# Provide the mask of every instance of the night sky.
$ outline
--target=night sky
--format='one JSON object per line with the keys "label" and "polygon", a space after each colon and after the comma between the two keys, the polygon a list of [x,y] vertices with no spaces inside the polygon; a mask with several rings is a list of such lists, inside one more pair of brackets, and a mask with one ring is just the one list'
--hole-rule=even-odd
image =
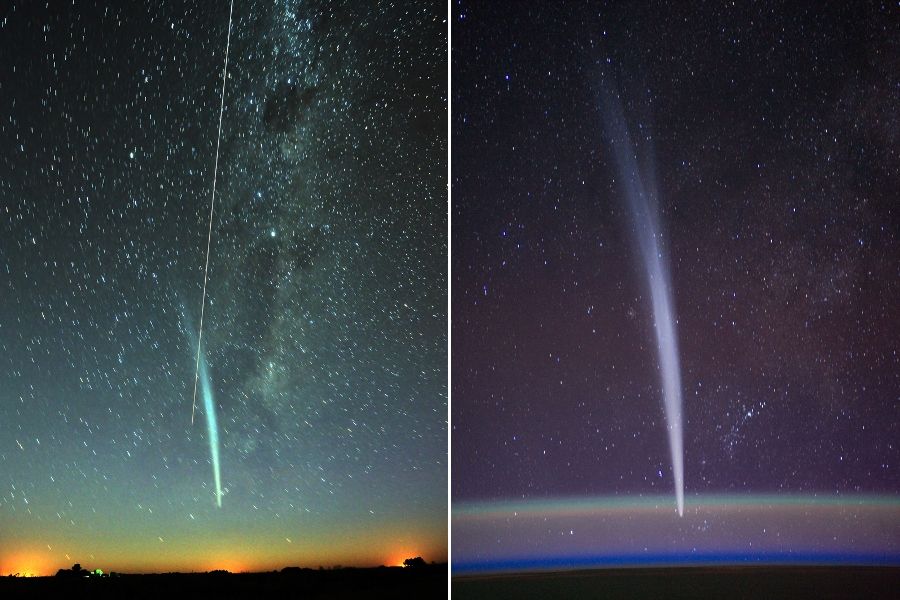
{"label": "night sky", "polygon": [[203,389],[198,395],[197,422],[191,427],[191,404],[229,2],[106,3],[77,1],[61,3],[12,2],[0,11],[0,418],[0,573],[50,573],[73,564],[118,571],[256,570],[288,566],[397,564],[407,557],[447,560],[447,143],[446,16],[439,4],[276,1],[235,1],[203,335],[203,356],[219,429],[223,507],[217,507]]}
{"label": "night sky", "polygon": [[[896,4],[878,3],[572,3],[518,4],[459,2],[452,7],[452,477],[454,569],[590,563],[600,555],[727,556],[804,553],[839,560],[847,553],[900,564],[900,262],[898,196],[900,185],[900,30]],[[673,302],[683,401],[686,516],[678,523],[650,290],[636,239],[648,235],[647,224],[632,218],[608,107],[610,99],[621,106],[633,146],[627,147],[647,188],[655,188],[660,242]]]}

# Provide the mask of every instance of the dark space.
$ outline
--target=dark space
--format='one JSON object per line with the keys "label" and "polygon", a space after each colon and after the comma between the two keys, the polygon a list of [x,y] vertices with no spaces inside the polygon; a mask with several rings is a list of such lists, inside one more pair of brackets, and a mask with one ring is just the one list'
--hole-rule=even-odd
{"label": "dark space", "polygon": [[520,575],[500,575],[454,578],[452,592],[454,599],[489,598],[495,600],[572,598],[606,600],[658,598],[691,600],[720,599],[726,598],[730,600],[757,599],[811,600],[894,599],[900,586],[900,569],[868,567],[781,567],[748,566],[744,567],[645,569],[613,569]]}

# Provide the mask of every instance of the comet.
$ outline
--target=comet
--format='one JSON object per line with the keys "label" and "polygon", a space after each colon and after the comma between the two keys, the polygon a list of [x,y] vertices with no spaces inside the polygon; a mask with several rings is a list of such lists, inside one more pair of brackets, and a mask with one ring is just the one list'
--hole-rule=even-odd
{"label": "comet", "polygon": [[[213,391],[210,379],[208,366],[204,355],[201,354],[198,364],[200,387],[207,427],[207,436],[215,486],[216,504],[219,509],[222,505],[222,497],[221,476],[219,452],[219,435]],[[192,345],[196,337],[188,324],[186,312],[182,309],[183,322]]]}
{"label": "comet", "polygon": [[683,517],[684,507],[683,426],[681,374],[674,311],[674,305],[669,268],[659,216],[655,177],[651,168],[644,178],[638,164],[637,147],[633,144],[620,98],[612,86],[604,85],[601,102],[606,133],[612,148],[620,186],[625,197],[636,244],[643,266],[645,280],[650,292],[659,367],[678,515]]}
{"label": "comet", "polygon": [[216,504],[219,509],[222,505],[222,493],[220,467],[219,452],[219,438],[217,421],[212,389],[209,376],[207,364],[205,358],[201,358],[200,369],[201,389],[207,426],[207,430],[216,494]]}

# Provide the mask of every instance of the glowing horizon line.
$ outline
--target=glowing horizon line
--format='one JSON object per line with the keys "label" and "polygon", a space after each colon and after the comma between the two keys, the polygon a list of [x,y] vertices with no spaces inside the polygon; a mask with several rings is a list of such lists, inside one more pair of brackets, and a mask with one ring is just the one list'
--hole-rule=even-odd
{"label": "glowing horizon line", "polygon": [[900,566],[900,554],[864,551],[848,552],[803,549],[799,551],[781,550],[758,553],[743,551],[718,551],[714,550],[698,552],[680,551],[657,551],[653,553],[592,554],[576,553],[547,559],[530,556],[515,556],[493,559],[467,560],[453,560],[452,579],[464,579],[469,576],[512,574],[516,572],[528,573],[592,570],[615,568],[683,567],[692,566],[736,566],[761,567],[777,565],[844,566]]}
{"label": "glowing horizon line", "polygon": [[[669,501],[669,494],[636,496],[576,496],[553,499],[479,501],[467,502],[454,502],[451,512],[453,518],[509,517],[511,512],[518,517],[584,514],[603,512],[664,511]],[[729,507],[760,509],[799,506],[810,508],[824,508],[847,507],[900,509],[900,497],[887,494],[871,494],[813,495],[768,493],[764,494],[696,494],[689,497],[693,509]]]}

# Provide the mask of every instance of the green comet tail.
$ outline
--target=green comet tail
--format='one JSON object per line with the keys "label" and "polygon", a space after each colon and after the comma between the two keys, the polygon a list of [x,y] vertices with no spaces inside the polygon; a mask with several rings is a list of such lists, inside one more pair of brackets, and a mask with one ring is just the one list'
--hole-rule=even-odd
{"label": "green comet tail", "polygon": [[216,500],[217,506],[221,508],[222,504],[222,496],[219,451],[219,439],[217,422],[212,390],[210,383],[207,366],[205,358],[201,357],[201,388],[204,404],[204,410],[206,417],[208,437],[216,491]]}
{"label": "green comet tail", "polygon": [[[219,437],[214,398],[205,356],[201,352],[200,359],[200,382],[207,427],[207,431],[216,492],[216,503],[217,507],[222,507],[222,495],[219,450]],[[181,314],[183,327],[187,333],[192,348],[197,346],[197,338],[189,324],[189,320],[186,309],[182,306]]]}

